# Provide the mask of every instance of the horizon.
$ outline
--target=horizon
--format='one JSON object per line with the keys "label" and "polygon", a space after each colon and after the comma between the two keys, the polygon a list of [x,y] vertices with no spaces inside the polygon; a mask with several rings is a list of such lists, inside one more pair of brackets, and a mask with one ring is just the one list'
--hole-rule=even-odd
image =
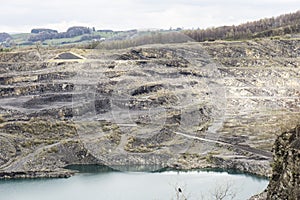
{"label": "horizon", "polygon": [[200,1],[192,0],[185,1],[181,0],[173,0],[155,1],[145,0],[140,1],[134,0],[129,0],[110,2],[89,0],[81,1],[83,0],[72,1],[68,0],[61,2],[57,0],[48,1],[40,2],[36,0],[31,0],[24,2],[17,0],[13,0],[2,5],[4,11],[0,13],[0,32],[6,32],[11,34],[24,33],[30,33],[31,29],[36,28],[48,28],[58,30],[60,33],[66,31],[68,27],[77,26],[94,27],[98,30],[105,29],[110,29],[116,31],[121,31],[135,29],[162,29],[166,30],[172,28],[195,29],[203,29],[211,27],[236,25],[265,18],[276,17],[283,14],[293,13],[299,10],[300,6],[300,2],[293,0],[269,0],[259,1],[257,0],[242,2],[235,0],[231,0],[224,2],[220,0],[204,0]]}

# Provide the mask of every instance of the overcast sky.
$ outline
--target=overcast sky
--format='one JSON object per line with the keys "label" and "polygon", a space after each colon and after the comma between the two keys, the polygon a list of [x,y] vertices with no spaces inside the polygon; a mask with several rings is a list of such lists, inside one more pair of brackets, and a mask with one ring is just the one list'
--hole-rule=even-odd
{"label": "overcast sky", "polygon": [[167,29],[171,27],[175,28],[179,27],[184,28],[203,28],[215,26],[236,24],[261,18],[275,16],[286,13],[294,12],[300,9],[300,0],[0,0],[0,32],[29,32],[33,28],[39,28],[43,27],[52,28],[61,31],[65,31],[68,27],[76,25],[93,26],[97,29],[107,29],[122,30],[129,29],[162,28]]}

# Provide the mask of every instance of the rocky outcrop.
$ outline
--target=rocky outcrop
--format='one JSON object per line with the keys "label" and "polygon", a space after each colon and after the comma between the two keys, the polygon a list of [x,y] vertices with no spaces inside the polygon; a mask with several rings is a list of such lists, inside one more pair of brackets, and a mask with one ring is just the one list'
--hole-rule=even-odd
{"label": "rocky outcrop", "polygon": [[267,192],[265,189],[265,191],[259,194],[253,196],[248,200],[266,200],[267,196]]}
{"label": "rocky outcrop", "polygon": [[278,137],[275,143],[273,151],[274,153],[273,170],[273,174],[268,187],[268,194],[267,199],[270,200],[280,199],[293,200],[300,200],[300,125],[294,129],[290,131],[284,133]]}
{"label": "rocky outcrop", "polygon": [[231,170],[229,169],[234,169],[241,172],[249,173],[260,176],[270,177],[271,175],[271,171],[269,165],[269,160],[267,159],[250,158],[244,157],[245,158],[241,157],[236,156],[238,157],[211,157],[210,160],[215,166],[222,169],[226,169]]}

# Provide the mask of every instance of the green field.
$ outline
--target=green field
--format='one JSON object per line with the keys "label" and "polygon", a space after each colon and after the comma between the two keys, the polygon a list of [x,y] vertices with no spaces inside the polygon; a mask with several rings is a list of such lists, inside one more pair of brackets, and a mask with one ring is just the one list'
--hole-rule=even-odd
{"label": "green field", "polygon": [[[117,36],[126,34],[126,32],[122,33],[114,32],[94,32],[90,34],[86,34],[69,38],[50,39],[48,40],[42,41],[43,45],[52,45],[56,46],[57,45],[70,44],[74,44],[81,43],[89,41],[90,40],[81,41],[82,37],[85,36],[101,36],[99,37],[108,39]],[[12,36],[14,44],[18,45],[22,45],[21,46],[25,44],[28,45],[29,42],[28,39],[29,38],[31,34],[29,33],[20,33],[16,34],[12,34]],[[35,43],[34,41],[33,44]]]}

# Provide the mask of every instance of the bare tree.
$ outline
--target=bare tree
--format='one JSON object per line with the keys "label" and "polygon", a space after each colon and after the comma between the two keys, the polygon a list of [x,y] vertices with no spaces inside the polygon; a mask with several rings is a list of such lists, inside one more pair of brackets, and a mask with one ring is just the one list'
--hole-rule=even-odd
{"label": "bare tree", "polygon": [[39,59],[42,60],[42,47],[43,49],[42,44],[39,40],[38,42],[35,42],[35,49],[37,52]]}
{"label": "bare tree", "polygon": [[233,200],[236,196],[236,191],[233,190],[233,186],[232,183],[228,182],[225,184],[221,185],[217,185],[212,193],[212,195],[214,199],[215,200],[224,200],[225,198],[227,199],[231,199]]}
{"label": "bare tree", "polygon": [[[235,199],[237,195],[237,191],[234,188],[232,182],[229,181],[224,184],[216,184],[215,188],[209,193],[212,195],[207,195],[201,194],[201,196],[196,198],[200,200],[207,200],[205,199],[214,200],[233,200]],[[186,193],[187,190],[186,187],[182,187],[177,185],[173,185],[174,188],[176,193],[175,192],[176,195],[175,200],[186,200],[190,199],[191,195]],[[172,198],[173,200],[175,199],[173,198]]]}

